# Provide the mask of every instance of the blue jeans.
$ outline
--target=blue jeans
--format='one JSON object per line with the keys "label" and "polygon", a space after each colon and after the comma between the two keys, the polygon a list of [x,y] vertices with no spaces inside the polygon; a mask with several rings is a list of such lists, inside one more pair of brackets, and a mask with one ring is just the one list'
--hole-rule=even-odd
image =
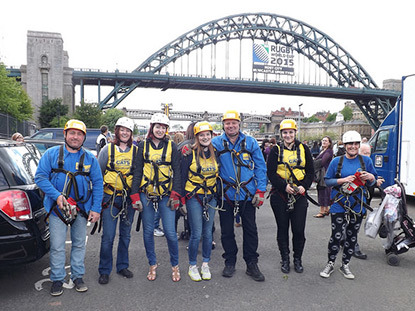
{"label": "blue jeans", "polygon": [[214,221],[215,211],[214,207],[216,207],[216,201],[214,198],[208,203],[213,207],[208,208],[209,221],[207,221],[203,215],[203,208],[195,196],[186,202],[187,209],[188,213],[188,219],[191,231],[188,250],[189,260],[190,265],[197,265],[197,256],[199,244],[201,237],[203,237],[202,242],[202,252],[203,262],[209,262],[211,254],[212,246],[212,230]]}
{"label": "blue jeans", "polygon": [[[174,266],[178,265],[179,261],[178,243],[177,234],[175,228],[175,211],[167,207],[168,196],[164,196],[158,203],[158,209],[160,213],[163,227],[169,251],[171,265]],[[147,257],[150,265],[155,265],[157,262],[154,243],[154,219],[155,211],[152,202],[148,199],[144,193],[140,193],[141,202],[143,203],[142,221],[143,229],[143,239]]]}
{"label": "blue jeans", "polygon": [[[118,220],[120,220],[119,225],[119,237],[117,253],[117,260],[116,265],[117,273],[121,270],[129,267],[129,256],[128,252],[131,236],[131,229],[134,218],[135,211],[132,207],[131,200],[127,197],[127,215],[120,214],[119,217],[114,218],[120,211],[117,207],[122,207],[122,196],[116,196],[114,203],[115,206],[110,205],[106,208],[102,210],[102,227],[103,229],[101,241],[100,259],[99,266],[99,273],[108,275],[111,273],[113,266],[113,257],[112,253]],[[110,194],[104,194],[103,202],[107,202],[111,198]]]}
{"label": "blue jeans", "polygon": [[[66,254],[65,249],[66,243],[65,245],[68,227],[60,218],[52,214],[49,217],[50,241],[50,261],[51,273],[50,277],[51,281],[64,281],[66,274],[65,268]],[[71,227],[70,225],[71,241],[72,241],[71,248],[70,262],[71,268],[71,277],[73,281],[78,278],[82,278],[85,272],[85,267],[84,263],[86,244],[85,246],[86,236],[86,229],[87,219],[80,215],[79,214]]]}

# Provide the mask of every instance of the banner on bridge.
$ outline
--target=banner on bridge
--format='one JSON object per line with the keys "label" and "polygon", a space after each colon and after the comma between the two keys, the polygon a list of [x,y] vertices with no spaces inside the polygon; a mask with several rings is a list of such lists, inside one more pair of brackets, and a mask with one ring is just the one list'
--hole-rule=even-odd
{"label": "banner on bridge", "polygon": [[253,42],[253,72],[256,73],[272,74],[287,75],[293,76],[295,74],[294,65],[294,50],[290,47],[278,44],[272,43],[268,43],[266,44]]}

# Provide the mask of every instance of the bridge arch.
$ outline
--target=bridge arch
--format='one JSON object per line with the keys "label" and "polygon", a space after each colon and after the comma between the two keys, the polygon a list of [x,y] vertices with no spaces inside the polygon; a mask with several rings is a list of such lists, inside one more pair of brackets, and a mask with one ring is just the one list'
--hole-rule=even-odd
{"label": "bridge arch", "polygon": [[172,41],[157,51],[134,70],[138,72],[147,72],[155,74],[160,74],[163,68],[191,52],[209,45],[215,45],[219,42],[240,39],[261,40],[265,42],[274,42],[292,48],[298,53],[303,55],[323,70],[342,87],[350,87],[379,88],[366,71],[351,55],[328,35],[306,23],[295,19],[280,15],[265,13],[247,13],[234,15],[211,21],[191,30]]}

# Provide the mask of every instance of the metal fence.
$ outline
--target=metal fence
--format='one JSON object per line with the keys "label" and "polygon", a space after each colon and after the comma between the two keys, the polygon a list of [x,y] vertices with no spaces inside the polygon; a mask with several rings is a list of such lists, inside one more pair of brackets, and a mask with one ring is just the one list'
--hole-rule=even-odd
{"label": "metal fence", "polygon": [[32,122],[24,121],[19,121],[15,118],[5,114],[0,113],[0,137],[3,138],[11,138],[12,134],[16,132],[20,133],[24,136],[29,136],[35,133],[36,129],[36,124]]}

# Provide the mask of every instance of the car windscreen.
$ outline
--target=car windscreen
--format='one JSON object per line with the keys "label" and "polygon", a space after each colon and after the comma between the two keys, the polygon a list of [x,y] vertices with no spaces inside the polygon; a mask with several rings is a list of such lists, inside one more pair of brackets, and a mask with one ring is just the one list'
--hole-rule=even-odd
{"label": "car windscreen", "polygon": [[96,141],[99,134],[99,133],[92,132],[90,133],[87,132],[86,139],[84,143],[84,146],[89,149],[92,150],[96,150]]}
{"label": "car windscreen", "polygon": [[2,165],[7,165],[15,184],[20,185],[25,185],[34,184],[34,178],[36,171],[39,159],[37,155],[33,151],[32,146],[28,145],[22,145],[20,146],[9,146],[1,148],[2,150]]}

